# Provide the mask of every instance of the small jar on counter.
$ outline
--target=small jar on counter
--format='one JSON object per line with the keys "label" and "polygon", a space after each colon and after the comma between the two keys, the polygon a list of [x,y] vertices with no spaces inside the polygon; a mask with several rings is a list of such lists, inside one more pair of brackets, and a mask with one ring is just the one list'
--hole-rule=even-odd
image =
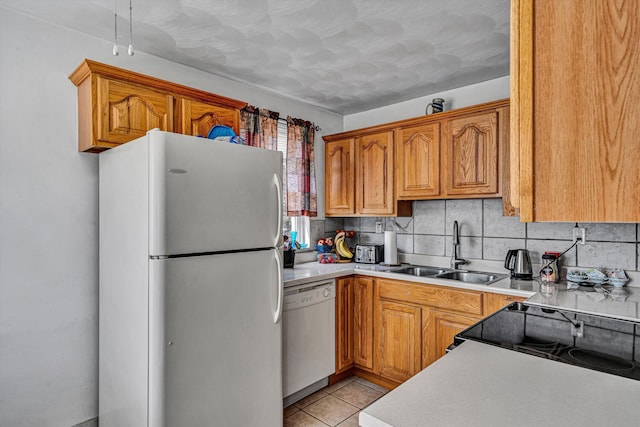
{"label": "small jar on counter", "polygon": [[546,252],[542,256],[542,268],[540,273],[541,281],[544,282],[555,282],[559,281],[558,264],[558,253],[553,253]]}

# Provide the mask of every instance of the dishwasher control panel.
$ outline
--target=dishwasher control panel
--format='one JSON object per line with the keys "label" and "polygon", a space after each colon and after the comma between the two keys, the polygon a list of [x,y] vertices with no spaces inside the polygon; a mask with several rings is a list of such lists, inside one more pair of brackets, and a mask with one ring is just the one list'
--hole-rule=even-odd
{"label": "dishwasher control panel", "polygon": [[335,299],[335,280],[330,280],[328,281],[316,282],[290,287],[285,289],[284,302],[284,310],[290,310],[324,302],[325,301]]}

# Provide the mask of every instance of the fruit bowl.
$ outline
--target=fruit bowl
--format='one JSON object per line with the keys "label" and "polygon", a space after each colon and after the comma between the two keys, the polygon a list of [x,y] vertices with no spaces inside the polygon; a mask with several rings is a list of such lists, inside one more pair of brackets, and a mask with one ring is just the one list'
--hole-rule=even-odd
{"label": "fruit bowl", "polygon": [[327,253],[331,252],[332,248],[332,247],[328,245],[324,245],[316,244],[316,248],[317,252],[322,253]]}
{"label": "fruit bowl", "polygon": [[337,255],[333,253],[321,253],[319,254],[318,255],[318,262],[322,264],[325,264],[334,263],[338,262]]}

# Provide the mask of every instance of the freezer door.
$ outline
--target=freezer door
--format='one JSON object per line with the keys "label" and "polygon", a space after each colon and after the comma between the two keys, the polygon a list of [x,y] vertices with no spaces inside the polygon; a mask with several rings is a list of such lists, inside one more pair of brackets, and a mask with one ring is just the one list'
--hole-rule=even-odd
{"label": "freezer door", "polygon": [[149,427],[209,426],[282,426],[282,377],[281,358],[282,322],[278,313],[282,299],[281,264],[276,250],[179,258],[151,261],[150,312]]}
{"label": "freezer door", "polygon": [[150,158],[150,255],[172,255],[275,247],[280,245],[282,222],[282,154],[276,151],[151,130],[148,135]]}

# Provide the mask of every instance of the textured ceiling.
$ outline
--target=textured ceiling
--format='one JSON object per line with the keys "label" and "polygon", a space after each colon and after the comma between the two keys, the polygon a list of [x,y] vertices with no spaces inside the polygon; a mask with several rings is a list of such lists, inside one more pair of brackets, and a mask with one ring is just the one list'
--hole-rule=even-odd
{"label": "textured ceiling", "polygon": [[[133,0],[133,32],[135,49],[219,75],[274,91],[343,114],[348,114],[499,77],[509,75],[509,0],[161,0]],[[114,40],[113,16],[114,0],[0,0],[0,5],[107,40]],[[125,54],[128,43],[129,4],[128,0],[116,0],[121,55]]]}

